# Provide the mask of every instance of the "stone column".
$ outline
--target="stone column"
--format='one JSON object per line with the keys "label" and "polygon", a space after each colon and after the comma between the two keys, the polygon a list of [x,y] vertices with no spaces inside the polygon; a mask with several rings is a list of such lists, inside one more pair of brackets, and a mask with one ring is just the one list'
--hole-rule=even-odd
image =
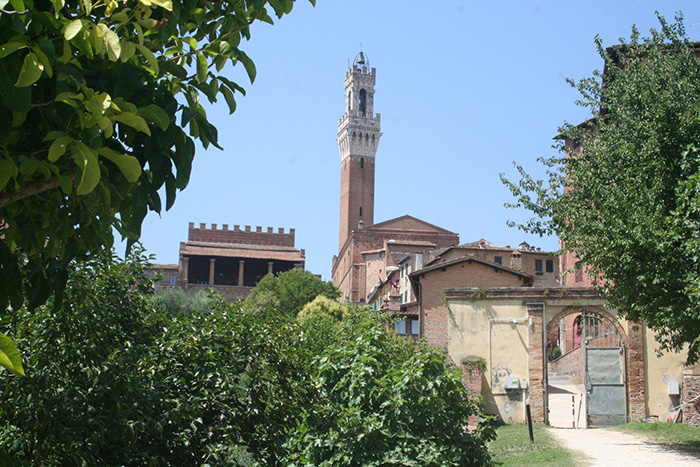
{"label": "stone column", "polygon": [[273,274],[274,261],[268,261],[268,274]]}
{"label": "stone column", "polygon": [[529,361],[528,375],[529,381],[529,396],[531,412],[533,422],[540,423],[546,423],[546,405],[545,401],[546,395],[545,366],[543,342],[544,340],[544,303],[527,303],[526,305],[530,324],[528,333]]}
{"label": "stone column", "polygon": [[215,267],[216,259],[214,258],[210,258],[209,275],[209,285],[214,287],[215,283]]}
{"label": "stone column", "polygon": [[188,285],[188,277],[189,261],[189,257],[181,257],[181,268],[180,273],[181,277],[180,278],[182,287],[187,289]]}
{"label": "stone column", "polygon": [[646,388],[645,365],[644,342],[644,324],[633,322],[629,322],[627,332],[628,336],[627,349],[627,372],[629,403],[628,409],[629,413],[629,418],[631,422],[642,421],[646,418]]}
{"label": "stone column", "polygon": [[242,287],[244,283],[243,279],[244,277],[244,265],[245,261],[243,260],[239,260],[238,282],[237,286]]}

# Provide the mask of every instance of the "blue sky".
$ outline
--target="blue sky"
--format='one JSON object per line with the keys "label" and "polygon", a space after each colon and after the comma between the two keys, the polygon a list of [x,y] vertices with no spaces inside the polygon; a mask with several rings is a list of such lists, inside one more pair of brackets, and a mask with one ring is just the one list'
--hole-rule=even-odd
{"label": "blue sky", "polygon": [[448,0],[443,2],[318,0],[316,8],[300,0],[292,12],[272,26],[260,24],[253,27],[251,41],[241,45],[257,65],[258,79],[250,85],[241,66],[226,69],[227,76],[245,86],[248,96],[238,99],[238,110],[231,116],[223,99],[208,110],[209,119],[217,126],[223,150],[198,148],[189,186],[179,194],[174,207],[160,217],[151,213],[144,222],[141,241],[158,263],[177,263],[180,241],[186,241],[188,222],[296,229],[296,247],[306,249],[306,268],[330,281],[331,260],[338,248],[340,173],[340,158],[336,142],[338,120],[344,112],[344,72],[361,47],[377,71],[375,112],[382,114],[382,136],[377,152],[375,190],[375,223],[408,214],[460,234],[461,243],[485,239],[497,244],[514,246],[525,240],[546,250],[557,250],[557,239],[532,237],[506,225],[508,220],[525,220],[528,214],[504,208],[503,204],[513,200],[498,178],[501,171],[515,179],[514,160],[536,175],[543,172],[536,159],[553,155],[552,139],[563,122],[578,123],[589,116],[584,109],[576,106],[577,92],[566,83],[565,78],[580,79],[603,67],[593,40],[598,33],[606,46],[628,36],[634,23],[644,33],[657,26],[656,9],[670,21],[678,10],[683,12],[689,37],[700,39],[700,4],[694,1],[478,2]]}

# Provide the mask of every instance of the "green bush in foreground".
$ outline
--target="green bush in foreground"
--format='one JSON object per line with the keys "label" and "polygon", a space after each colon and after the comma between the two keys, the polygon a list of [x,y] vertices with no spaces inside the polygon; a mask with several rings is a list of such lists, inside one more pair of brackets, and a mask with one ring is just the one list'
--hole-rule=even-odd
{"label": "green bush in foreground", "polygon": [[241,305],[214,300],[207,310],[168,311],[152,290],[152,283],[144,277],[145,257],[133,256],[126,262],[107,256],[72,267],[65,300],[56,308],[50,303],[30,313],[23,309],[1,318],[0,331],[11,331],[25,357],[26,377],[6,376],[0,386],[0,464],[55,466],[104,465],[144,466],[189,465],[266,466],[317,465],[482,465],[489,459],[485,444],[491,436],[488,427],[466,432],[467,421],[478,409],[462,386],[458,372],[446,362],[442,352],[398,338],[386,328],[385,316],[355,307],[340,309],[321,299],[298,319],[285,308],[258,314],[244,312]]}

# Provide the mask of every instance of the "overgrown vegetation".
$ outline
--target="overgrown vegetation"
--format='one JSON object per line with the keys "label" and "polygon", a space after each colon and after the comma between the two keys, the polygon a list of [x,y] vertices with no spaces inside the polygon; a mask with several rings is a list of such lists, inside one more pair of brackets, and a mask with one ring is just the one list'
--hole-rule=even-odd
{"label": "overgrown vegetation", "polygon": [[[61,303],[69,265],[112,247],[115,230],[131,243],[139,238],[142,222],[149,211],[161,212],[173,206],[177,192],[187,187],[197,144],[218,146],[217,129],[210,123],[200,99],[225,100],[231,113],[236,109],[236,96],[246,91],[221,73],[227,67],[242,63],[252,83],[257,73],[253,62],[241,48],[251,37],[251,25],[256,22],[273,23],[273,17],[279,18],[293,10],[293,0],[247,0],[233,1],[175,0],[0,0],[0,239],[0,309],[40,306],[52,295],[57,295],[54,303]],[[0,334],[0,365],[22,374],[11,355],[15,352],[10,339]]]}
{"label": "overgrown vegetation", "polygon": [[700,428],[687,426],[681,423],[657,422],[653,423],[638,422],[615,426],[613,429],[636,434],[643,436],[651,441],[685,453],[693,455],[700,459]]}
{"label": "overgrown vegetation", "polygon": [[[33,312],[23,309],[0,316],[0,331],[12,326],[25,357],[26,377],[6,376],[0,388],[0,464],[53,466],[106,465],[142,466],[191,465],[270,466],[307,465],[327,466],[384,465],[442,466],[447,465],[484,465],[490,459],[486,446],[494,432],[487,423],[470,433],[466,428],[469,418],[479,410],[462,385],[458,370],[446,362],[443,352],[399,338],[386,327],[386,316],[357,307],[341,305],[322,295],[314,300],[309,290],[337,293],[317,278],[289,271],[268,280],[264,290],[269,299],[262,313],[251,313],[244,303],[230,304],[215,297],[207,308],[195,310],[187,306],[167,309],[144,274],[145,257],[133,254],[126,262],[106,255],[71,267],[64,300],[60,304],[49,303]],[[292,283],[298,284],[297,297],[308,297],[294,304],[305,310],[296,317],[289,307],[270,305],[295,290]],[[289,287],[268,287],[272,281]]]}
{"label": "overgrown vegetation", "polygon": [[610,304],[631,320],[644,322],[656,332],[663,350],[678,351],[688,348],[688,361],[693,362],[700,358],[700,193],[700,49],[686,34],[680,13],[672,24],[659,17],[660,27],[643,38],[635,28],[629,40],[606,49],[598,37],[596,44],[605,67],[603,72],[595,71],[592,77],[571,83],[581,94],[580,105],[591,111],[591,118],[580,125],[565,124],[560,130],[559,155],[541,160],[548,170],[548,180],[534,180],[519,165],[521,180],[516,183],[503,179],[517,200],[514,206],[530,210],[534,218],[519,227],[533,234],[558,234],[565,251],[574,252],[580,262],[576,266],[589,272]]}
{"label": "overgrown vegetation", "polygon": [[489,450],[495,466],[548,466],[552,467],[586,465],[581,463],[581,453],[574,454],[561,446],[548,432],[548,427],[537,424],[533,426],[535,443],[530,443],[527,424],[514,424],[512,425],[502,425],[496,429],[496,439],[489,444]]}

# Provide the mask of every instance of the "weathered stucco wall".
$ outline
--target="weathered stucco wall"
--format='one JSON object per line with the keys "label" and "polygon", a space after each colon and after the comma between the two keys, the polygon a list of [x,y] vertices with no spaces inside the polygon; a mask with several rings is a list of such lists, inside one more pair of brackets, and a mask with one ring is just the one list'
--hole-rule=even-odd
{"label": "weathered stucco wall", "polygon": [[660,346],[651,330],[646,329],[645,338],[645,347],[647,358],[646,367],[647,379],[646,383],[648,399],[647,406],[648,417],[658,417],[659,421],[667,421],[669,417],[674,415],[676,411],[671,409],[680,405],[680,396],[670,396],[668,384],[672,382],[681,383],[685,359],[687,355],[685,351],[681,353],[664,353],[660,356],[656,354]]}
{"label": "weathered stucco wall", "polygon": [[495,303],[485,300],[471,302],[461,301],[450,302],[450,310],[448,326],[448,353],[455,362],[461,362],[465,360],[484,359],[486,363],[484,393],[487,413],[499,415],[505,423],[520,423],[524,421],[523,391],[519,390],[507,390],[503,388],[504,378],[508,376],[528,380],[528,358],[527,311],[519,300]]}

